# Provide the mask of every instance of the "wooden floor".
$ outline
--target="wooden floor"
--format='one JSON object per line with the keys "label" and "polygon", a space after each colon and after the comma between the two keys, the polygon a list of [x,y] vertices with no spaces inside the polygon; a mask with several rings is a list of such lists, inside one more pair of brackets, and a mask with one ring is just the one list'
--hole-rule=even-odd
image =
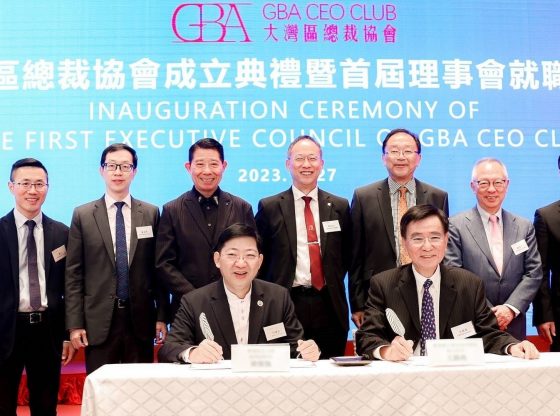
{"label": "wooden floor", "polygon": [[[58,405],[57,412],[58,416],[80,416],[81,406],[79,405]],[[19,406],[17,410],[17,416],[30,416],[29,406]]]}

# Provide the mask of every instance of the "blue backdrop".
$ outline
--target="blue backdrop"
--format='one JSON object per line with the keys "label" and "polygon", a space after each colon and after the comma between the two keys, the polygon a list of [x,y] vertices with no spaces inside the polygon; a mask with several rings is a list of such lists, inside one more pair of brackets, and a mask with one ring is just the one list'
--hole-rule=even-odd
{"label": "blue backdrop", "polygon": [[[125,141],[138,150],[140,163],[132,194],[160,206],[192,186],[184,166],[190,144],[201,137],[212,136],[224,143],[228,167],[221,187],[250,201],[254,207],[260,198],[287,188],[290,181],[283,164],[289,140],[303,133],[314,135],[324,144],[325,171],[320,186],[350,199],[354,188],[387,176],[381,161],[380,141],[388,130],[402,126],[419,133],[424,148],[417,177],[449,191],[451,214],[475,205],[469,186],[472,163],[484,156],[498,157],[508,165],[511,182],[505,208],[531,219],[535,209],[558,199],[558,173],[556,162],[560,140],[557,111],[559,107],[560,65],[558,45],[560,10],[556,1],[392,1],[248,2],[244,1],[183,3],[177,0],[121,2],[108,1],[66,2],[4,1],[0,5],[0,167],[7,182],[11,162],[28,155],[41,159],[50,171],[50,188],[44,212],[68,224],[74,207],[102,195],[104,188],[98,174],[100,151],[110,143]],[[0,200],[0,212],[6,212],[14,206],[7,189]]]}

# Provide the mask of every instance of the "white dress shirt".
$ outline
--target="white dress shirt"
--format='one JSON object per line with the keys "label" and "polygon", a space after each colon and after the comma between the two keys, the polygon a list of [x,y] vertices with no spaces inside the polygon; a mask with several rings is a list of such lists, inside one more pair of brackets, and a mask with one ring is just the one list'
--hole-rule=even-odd
{"label": "white dress shirt", "polygon": [[[439,318],[439,303],[440,297],[441,275],[439,264],[433,275],[428,278],[433,282],[429,289],[429,293],[431,294],[433,302],[436,331],[436,339],[440,339]],[[416,282],[418,300],[419,314],[420,322],[421,320],[422,300],[425,290],[423,286],[425,281],[429,279],[417,272],[413,264],[412,266],[413,272]],[[419,341],[414,351],[414,355],[420,355],[421,346]]]}
{"label": "white dress shirt", "polygon": [[311,197],[310,206],[314,221],[317,234],[318,243],[320,244],[320,222],[318,200],[318,188],[313,189],[309,194],[305,194],[294,186],[292,186],[294,198],[295,209],[297,253],[295,276],[293,286],[311,286],[311,280],[309,248],[308,244],[307,231],[304,214],[305,202],[302,197],[307,196]]}
{"label": "white dress shirt", "polygon": [[[116,255],[116,219],[117,207],[115,206],[115,202],[121,202],[114,199],[106,193],[105,195],[105,200],[107,212],[111,234],[113,245],[114,252]],[[129,194],[121,201],[125,203],[122,209],[123,216],[124,220],[126,237],[128,260],[130,263],[130,247],[131,225],[131,195]]]}

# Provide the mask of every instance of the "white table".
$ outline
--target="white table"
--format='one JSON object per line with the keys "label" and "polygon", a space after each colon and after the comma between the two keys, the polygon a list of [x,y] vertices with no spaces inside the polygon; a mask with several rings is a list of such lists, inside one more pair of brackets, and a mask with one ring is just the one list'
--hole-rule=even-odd
{"label": "white table", "polygon": [[560,353],[544,353],[539,360],[527,361],[506,357],[501,363],[488,363],[483,366],[433,367],[384,362],[375,362],[365,367],[338,367],[328,361],[320,361],[315,368],[293,368],[287,373],[233,373],[229,370],[196,370],[187,365],[165,364],[105,365],[87,377],[83,396],[82,415],[102,416],[187,415],[219,416],[240,415],[335,415],[339,416],[354,415],[466,415],[560,415]]}

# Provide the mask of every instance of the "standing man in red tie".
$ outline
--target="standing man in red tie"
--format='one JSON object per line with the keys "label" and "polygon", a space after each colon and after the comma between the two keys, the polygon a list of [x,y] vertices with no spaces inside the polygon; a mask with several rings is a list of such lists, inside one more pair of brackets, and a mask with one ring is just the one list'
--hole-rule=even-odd
{"label": "standing man in red tie", "polygon": [[430,204],[442,210],[448,215],[448,197],[447,193],[415,178],[414,173],[421,160],[421,142],[412,131],[400,128],[389,131],[382,144],[382,161],[388,172],[388,178],[356,189],[353,196],[351,212],[353,228],[352,238],[353,242],[352,262],[349,278],[349,295],[352,312],[352,319],[359,328],[363,322],[365,305],[369,288],[369,281],[373,275],[398,266],[410,263],[410,258],[406,251],[401,239],[399,227],[400,220],[408,208],[422,204]]}
{"label": "standing man in red tie", "polygon": [[116,143],[106,147],[101,156],[99,172],[105,183],[105,193],[101,198],[75,208],[69,233],[66,269],[66,324],[74,348],[85,348],[86,370],[88,374],[105,364],[116,363],[152,363],[154,339],[160,344],[166,337],[166,308],[169,300],[155,276],[155,242],[159,216],[158,207],[131,197],[130,187],[137,170],[138,158],[135,150],[123,143]]}
{"label": "standing man in red tie", "polygon": [[41,210],[47,196],[49,184],[47,170],[39,160],[29,158],[16,161],[12,166],[8,187],[15,200],[15,208],[0,220],[0,333],[2,337],[0,344],[0,415],[16,416],[18,389],[24,367],[27,375],[31,415],[56,415],[61,363],[66,364],[72,359],[74,351],[65,337],[64,318],[64,273],[68,230],[67,226],[46,216]]}
{"label": "standing man in red tie", "polygon": [[344,355],[348,330],[348,308],[346,298],[344,280],[350,261],[351,226],[348,201],[318,188],[318,179],[324,164],[321,145],[311,136],[300,136],[289,145],[286,166],[292,177],[292,188],[260,201],[255,219],[264,244],[263,254],[264,260],[259,277],[289,288],[297,316],[303,326],[305,338],[315,340],[321,351],[321,358]]}
{"label": "standing man in red tie", "polygon": [[538,253],[534,227],[528,220],[510,213],[502,208],[509,184],[508,174],[505,164],[495,158],[484,158],[475,163],[471,177],[471,188],[477,199],[477,206],[450,218],[449,240],[445,260],[446,264],[467,269],[481,278],[485,282],[487,298],[497,319],[500,329],[505,330],[521,341],[526,337],[526,321],[525,314],[539,288],[542,277],[541,261]]}

